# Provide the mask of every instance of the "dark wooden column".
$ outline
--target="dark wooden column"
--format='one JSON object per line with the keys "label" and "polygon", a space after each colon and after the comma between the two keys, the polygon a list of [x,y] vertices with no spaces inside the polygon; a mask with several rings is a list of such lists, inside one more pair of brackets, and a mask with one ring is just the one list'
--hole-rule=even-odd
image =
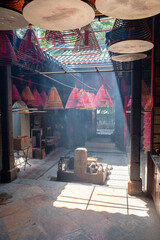
{"label": "dark wooden column", "polygon": [[1,123],[2,143],[2,162],[1,181],[4,182],[10,182],[16,178],[17,176],[17,171],[14,166],[13,142],[13,135],[12,114],[12,93],[11,72],[11,68],[10,66],[6,66],[4,67],[0,67],[0,77],[1,75],[0,83],[1,113]]}
{"label": "dark wooden column", "polygon": [[130,166],[130,180],[128,184],[128,193],[132,195],[134,195],[138,194],[142,192],[142,182],[140,178],[140,149],[141,129],[141,82],[142,76],[141,65],[141,61],[135,61],[133,64],[132,80],[131,81],[132,93],[131,114],[131,129],[130,133],[131,143]]}

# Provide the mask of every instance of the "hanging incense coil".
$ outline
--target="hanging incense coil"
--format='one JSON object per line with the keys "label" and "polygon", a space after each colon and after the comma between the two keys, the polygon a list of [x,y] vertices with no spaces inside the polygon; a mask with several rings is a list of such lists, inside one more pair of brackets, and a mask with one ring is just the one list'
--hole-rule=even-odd
{"label": "hanging incense coil", "polygon": [[112,107],[113,105],[113,103],[108,92],[106,88],[102,85],[97,93],[95,98],[94,100],[94,104],[96,108],[101,107]]}
{"label": "hanging incense coil", "polygon": [[6,33],[2,31],[0,31],[0,66],[12,65],[13,64],[17,63],[17,58],[13,48],[9,39]]}
{"label": "hanging incense coil", "polygon": [[47,42],[47,43],[55,45],[58,43],[60,43],[64,44],[64,40],[62,35],[60,31],[51,31],[47,30],[45,34],[45,38]]}
{"label": "hanging incense coil", "polygon": [[33,101],[34,99],[34,97],[29,87],[27,85],[23,90],[21,96],[23,100],[27,103],[29,102],[27,101]]}
{"label": "hanging incense coil", "polygon": [[41,98],[43,102],[43,106],[44,106],[46,101],[48,97],[45,91],[42,90],[41,95],[40,93],[41,97]]}
{"label": "hanging incense coil", "polygon": [[139,0],[133,1],[135,0],[130,1],[126,0],[121,1],[117,0],[96,0],[96,7],[98,11],[107,16],[114,17],[112,18],[127,19],[141,19],[150,17],[160,13],[160,5],[159,0],[151,0],[153,1],[148,0],[144,1]]}
{"label": "hanging incense coil", "polygon": [[81,89],[78,93],[78,101],[76,107],[76,109],[85,109],[85,106],[83,92],[85,90]]}
{"label": "hanging incense coil", "polygon": [[12,85],[12,100],[13,102],[16,101],[22,100],[21,99],[20,95],[15,85],[13,83]]}
{"label": "hanging incense coil", "polygon": [[7,35],[8,39],[9,39],[11,44],[12,44],[12,47],[14,45],[16,41],[16,37],[13,31],[14,30],[4,30],[3,33]]}
{"label": "hanging incense coil", "polygon": [[35,1],[30,0],[26,0],[25,5],[23,9],[23,14],[26,20],[32,24],[36,26],[44,29],[60,31],[77,29],[91,23],[95,16],[95,13],[93,7],[85,1],[81,0],[47,0],[33,0]]}
{"label": "hanging incense coil", "polygon": [[88,51],[92,51],[92,53],[96,53],[101,54],[102,52],[100,48],[99,44],[97,40],[94,32],[90,24],[82,28],[81,29],[81,33],[82,37],[77,41],[76,40],[75,46],[73,50],[73,53],[80,53],[80,54],[84,52],[86,53]]}
{"label": "hanging incense coil", "polygon": [[31,64],[29,63],[39,64],[45,61],[44,56],[41,49],[37,38],[33,30],[32,29],[28,29],[25,34],[21,42],[21,43],[17,52],[17,60],[18,58],[19,62],[24,63],[27,65]]}
{"label": "hanging incense coil", "polygon": [[56,88],[54,87],[52,87],[49,92],[48,97],[46,100],[44,107],[44,109],[52,110],[53,109],[63,109],[63,105],[60,97]]}
{"label": "hanging incense coil", "polygon": [[154,43],[150,42],[151,36],[151,32],[147,22],[147,20],[126,20],[116,19],[112,30],[110,34],[110,39],[111,43],[109,47],[108,48],[109,51],[116,53],[120,53],[124,54],[129,53],[127,54],[134,53],[138,53],[147,51],[153,48],[153,44]]}
{"label": "hanging incense coil", "polygon": [[0,30],[9,30],[22,28],[27,26],[28,24],[28,23],[24,18],[22,14],[22,9],[24,4],[24,0],[2,0],[0,3]]}
{"label": "hanging incense coil", "polygon": [[28,101],[28,105],[37,106],[43,106],[43,102],[41,96],[36,88],[35,90],[34,88],[33,93],[34,100],[30,100]]}
{"label": "hanging incense coil", "polygon": [[71,92],[67,101],[65,108],[68,109],[75,109],[77,105],[78,101],[78,92],[79,92],[77,87],[75,87]]}
{"label": "hanging incense coil", "polygon": [[89,93],[88,93],[84,90],[82,94],[83,94],[84,100],[85,109],[91,109],[89,110],[93,109],[93,105],[92,104],[90,96],[89,98]]}
{"label": "hanging incense coil", "polygon": [[75,42],[81,39],[81,35],[79,29],[74,29],[76,30],[64,31],[51,31],[47,30],[45,36],[47,42],[51,44],[61,43],[66,44],[64,43],[69,44],[75,44]]}

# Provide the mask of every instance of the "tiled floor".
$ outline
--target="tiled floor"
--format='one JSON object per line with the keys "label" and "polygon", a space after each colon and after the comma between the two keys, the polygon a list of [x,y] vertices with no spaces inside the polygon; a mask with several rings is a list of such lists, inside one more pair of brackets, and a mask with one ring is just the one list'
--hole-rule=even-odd
{"label": "tiled floor", "polygon": [[9,184],[0,185],[0,193],[7,193],[6,198],[0,202],[0,240],[84,240],[152,240],[160,240],[160,221],[156,213],[152,200],[143,195],[136,197],[131,196],[127,194],[128,172],[128,162],[127,157],[124,153],[112,155],[99,153],[99,158],[102,162],[106,162],[106,158],[110,168],[108,179],[104,186],[90,184],[70,183],[50,181],[51,177],[55,176],[57,167],[57,162],[61,154],[67,154],[67,150],[61,149],[40,162],[36,160],[29,160],[33,167],[27,166],[26,171],[20,168],[19,177],[16,181]]}

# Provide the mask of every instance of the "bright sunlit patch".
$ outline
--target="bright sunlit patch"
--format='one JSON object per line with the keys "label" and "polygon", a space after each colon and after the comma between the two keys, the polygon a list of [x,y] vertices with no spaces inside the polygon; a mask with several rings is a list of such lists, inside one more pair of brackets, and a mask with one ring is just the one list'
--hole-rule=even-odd
{"label": "bright sunlit patch", "polygon": [[53,202],[53,206],[59,208],[76,209],[100,212],[117,213],[125,215],[132,215],[132,214],[137,216],[144,217],[149,216],[148,213],[149,209],[146,206],[146,202],[139,198],[135,198],[130,196],[128,198],[127,189],[122,188],[118,188],[95,186],[97,187],[91,186],[84,186],[80,188],[73,185],[68,184],[65,188],[57,198],[57,200]]}
{"label": "bright sunlit patch", "polygon": [[15,167],[20,168],[24,167],[25,163],[25,159],[22,157],[18,158],[15,158]]}

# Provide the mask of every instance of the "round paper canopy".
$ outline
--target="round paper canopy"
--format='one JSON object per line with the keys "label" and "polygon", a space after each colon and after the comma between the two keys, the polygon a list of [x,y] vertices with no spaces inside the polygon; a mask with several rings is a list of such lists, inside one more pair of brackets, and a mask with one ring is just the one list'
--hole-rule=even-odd
{"label": "round paper canopy", "polygon": [[4,7],[0,7],[0,30],[10,30],[22,28],[26,27],[29,23],[25,20],[23,16],[20,12],[21,11],[12,10]]}
{"label": "round paper canopy", "polygon": [[94,9],[88,4],[80,0],[44,0],[34,0],[29,3],[25,6],[23,10],[23,14],[26,20],[34,25],[44,29],[53,30],[71,30],[79,28],[84,26],[88,24],[94,19],[95,15]]}
{"label": "round paper canopy", "polygon": [[160,13],[160,4],[159,0],[144,0],[146,1],[138,0],[122,0],[124,1],[116,0],[96,0],[96,6],[97,10],[107,16],[108,16],[121,19],[141,19],[153,16],[159,13]]}
{"label": "round paper canopy", "polygon": [[114,61],[121,62],[129,62],[143,59],[147,57],[147,55],[145,54],[120,54],[122,55],[118,55],[112,56],[112,60]]}
{"label": "round paper canopy", "polygon": [[144,40],[123,40],[125,41],[120,41],[113,44],[108,47],[108,50],[115,53],[123,53],[121,54],[130,53],[128,54],[133,53],[138,53],[148,51],[152,49],[154,45],[152,44],[154,43]]}

